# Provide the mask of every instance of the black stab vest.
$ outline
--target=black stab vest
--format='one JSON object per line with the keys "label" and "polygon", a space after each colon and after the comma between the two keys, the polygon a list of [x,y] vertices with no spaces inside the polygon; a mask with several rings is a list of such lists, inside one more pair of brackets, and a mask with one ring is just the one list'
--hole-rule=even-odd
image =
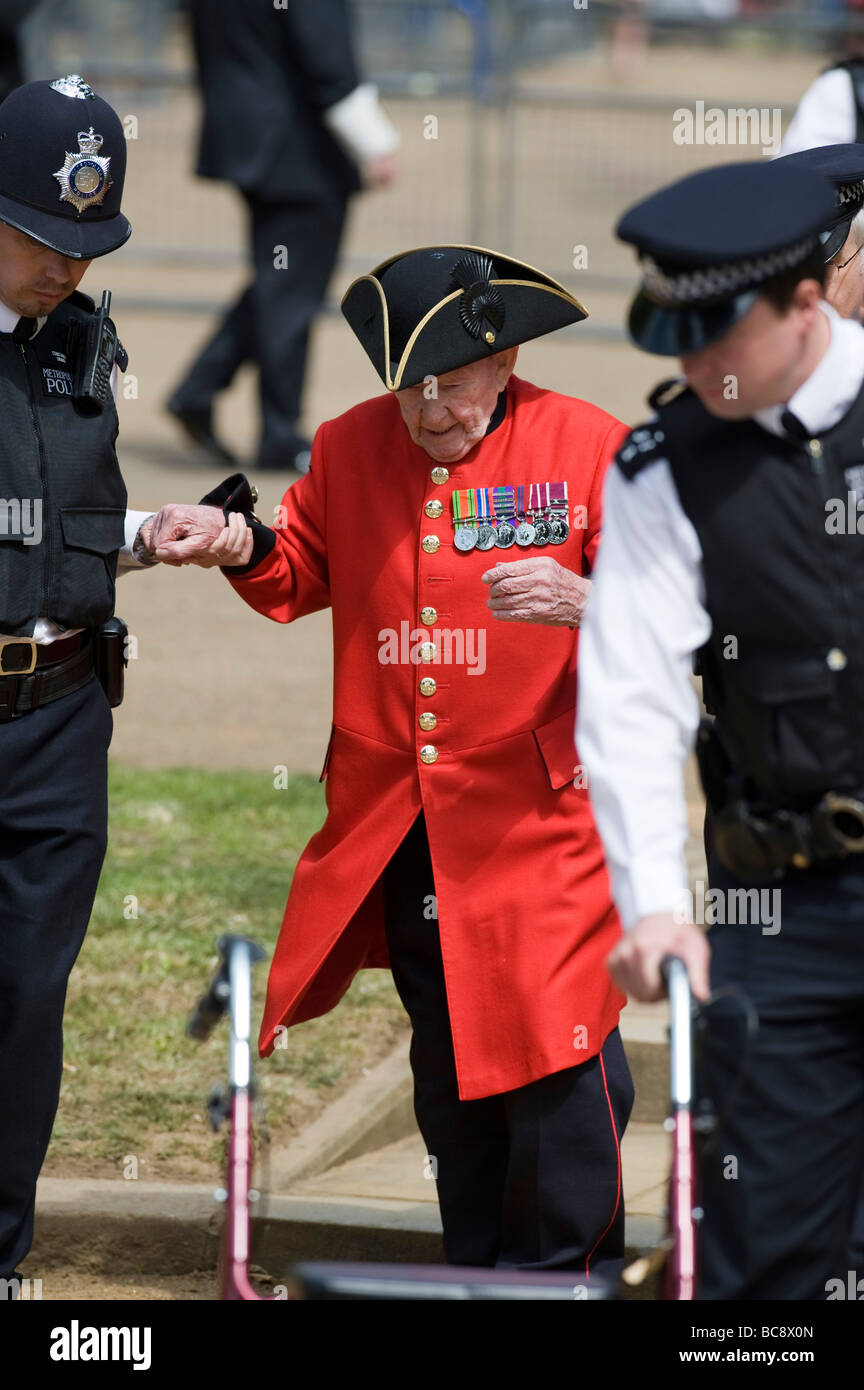
{"label": "black stab vest", "polygon": [[[10,334],[0,334],[0,633],[31,637],[37,617],[48,617],[64,628],[100,625],[113,611],[117,554],[124,541],[126,491],[115,452],[118,422],[114,401],[110,397],[101,412],[94,413],[72,399],[75,365],[68,346],[72,319],[87,320],[94,304],[76,291],[52,312],[38,334],[28,342],[16,343]],[[36,527],[36,504],[41,505],[41,528]],[[38,536],[37,543],[28,542],[28,534]]]}
{"label": "black stab vest", "polygon": [[[681,504],[699,536],[711,635],[700,655],[706,702],[715,706],[719,730],[748,795],[767,804],[804,807],[829,790],[864,790],[864,500],[859,513],[854,492],[849,517],[850,482],[861,488],[864,474],[846,479],[845,471],[864,467],[864,387],[846,415],[835,427],[811,441],[776,437],[753,421],[723,422],[710,415],[689,389],[658,407],[658,418],[626,441],[617,463],[627,478],[663,457],[668,459]],[[828,499],[838,499],[838,506],[826,511]]]}

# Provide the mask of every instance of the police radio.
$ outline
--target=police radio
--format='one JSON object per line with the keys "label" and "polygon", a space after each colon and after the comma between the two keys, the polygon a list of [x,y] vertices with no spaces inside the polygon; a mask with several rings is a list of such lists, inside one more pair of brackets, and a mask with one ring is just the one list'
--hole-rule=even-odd
{"label": "police radio", "polygon": [[99,307],[85,324],[79,324],[76,348],[76,361],[73,394],[75,399],[101,411],[111,391],[110,378],[117,354],[118,342],[115,326],[109,315],[111,299],[110,291],[105,290]]}

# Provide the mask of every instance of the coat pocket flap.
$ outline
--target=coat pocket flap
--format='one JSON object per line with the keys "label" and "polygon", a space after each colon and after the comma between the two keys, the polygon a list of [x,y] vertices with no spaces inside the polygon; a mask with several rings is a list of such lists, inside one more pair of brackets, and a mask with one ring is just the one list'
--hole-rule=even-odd
{"label": "coat pocket flap", "polygon": [[119,550],[125,542],[125,510],[114,508],[62,508],[60,514],[61,524],[65,543],[69,546],[108,555]]}
{"label": "coat pocket flap", "polygon": [[575,742],[575,727],[576,713],[575,708],[571,708],[533,731],[534,736],[545,763],[550,784],[554,790],[573,782],[575,776],[577,761]]}

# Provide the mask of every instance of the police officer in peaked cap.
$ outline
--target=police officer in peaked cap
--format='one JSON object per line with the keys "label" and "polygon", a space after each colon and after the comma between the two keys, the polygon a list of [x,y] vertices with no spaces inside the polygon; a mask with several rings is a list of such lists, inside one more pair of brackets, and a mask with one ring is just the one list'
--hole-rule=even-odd
{"label": "police officer in peaked cap", "polygon": [[58,1099],[62,1057],[62,1019],[67,979],[83,940],[106,847],[107,751],[122,689],[123,631],[113,614],[116,570],[150,564],[141,529],[147,514],[129,512],[115,450],[117,433],[116,380],[128,360],[106,311],[76,289],[91,260],[121,247],[132,230],[121,209],[126,141],[115,111],[77,75],[20,86],[0,104],[0,667],[0,1116],[0,1274],[14,1294],[16,1272],[31,1243],[36,1182],[50,1136]]}
{"label": "police officer in peaked cap", "polygon": [[[660,998],[662,958],[683,957],[697,997],[717,996],[709,1007],[699,1089],[716,1116],[703,1156],[702,1298],[827,1300],[846,1287],[849,1237],[864,1155],[864,524],[858,526],[864,442],[864,330],[825,302],[823,233],[835,212],[834,187],[824,171],[779,161],[728,165],[694,174],[630,209],[617,231],[641,256],[644,278],[630,310],[630,336],[646,351],[680,358],[683,377],[653,392],[651,420],[630,433],[607,477],[603,535],[580,653],[579,741],[625,933],[609,960],[616,982],[642,1000]],[[688,887],[684,851],[688,825],[681,773],[695,742],[709,808],[708,863],[714,923],[705,937]],[[710,719],[701,721],[689,674],[697,651]]]}
{"label": "police officer in peaked cap", "polygon": [[780,157],[776,164],[810,168],[826,174],[834,185],[835,206],[829,222],[820,234],[826,266],[825,297],[843,317],[864,318],[864,258],[861,254],[864,240],[864,143],[852,143],[843,145],[819,147]]}

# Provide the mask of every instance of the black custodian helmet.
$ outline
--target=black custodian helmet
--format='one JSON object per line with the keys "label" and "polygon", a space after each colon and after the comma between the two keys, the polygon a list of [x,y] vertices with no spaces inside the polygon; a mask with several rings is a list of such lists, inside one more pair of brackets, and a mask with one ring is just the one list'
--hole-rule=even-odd
{"label": "black custodian helmet", "polygon": [[126,163],[126,145],[122,123],[113,108],[76,74],[52,81],[35,81],[15,89],[0,105],[0,220],[70,258],[82,260],[98,257],[116,249],[130,237],[132,227],[120,210]]}

